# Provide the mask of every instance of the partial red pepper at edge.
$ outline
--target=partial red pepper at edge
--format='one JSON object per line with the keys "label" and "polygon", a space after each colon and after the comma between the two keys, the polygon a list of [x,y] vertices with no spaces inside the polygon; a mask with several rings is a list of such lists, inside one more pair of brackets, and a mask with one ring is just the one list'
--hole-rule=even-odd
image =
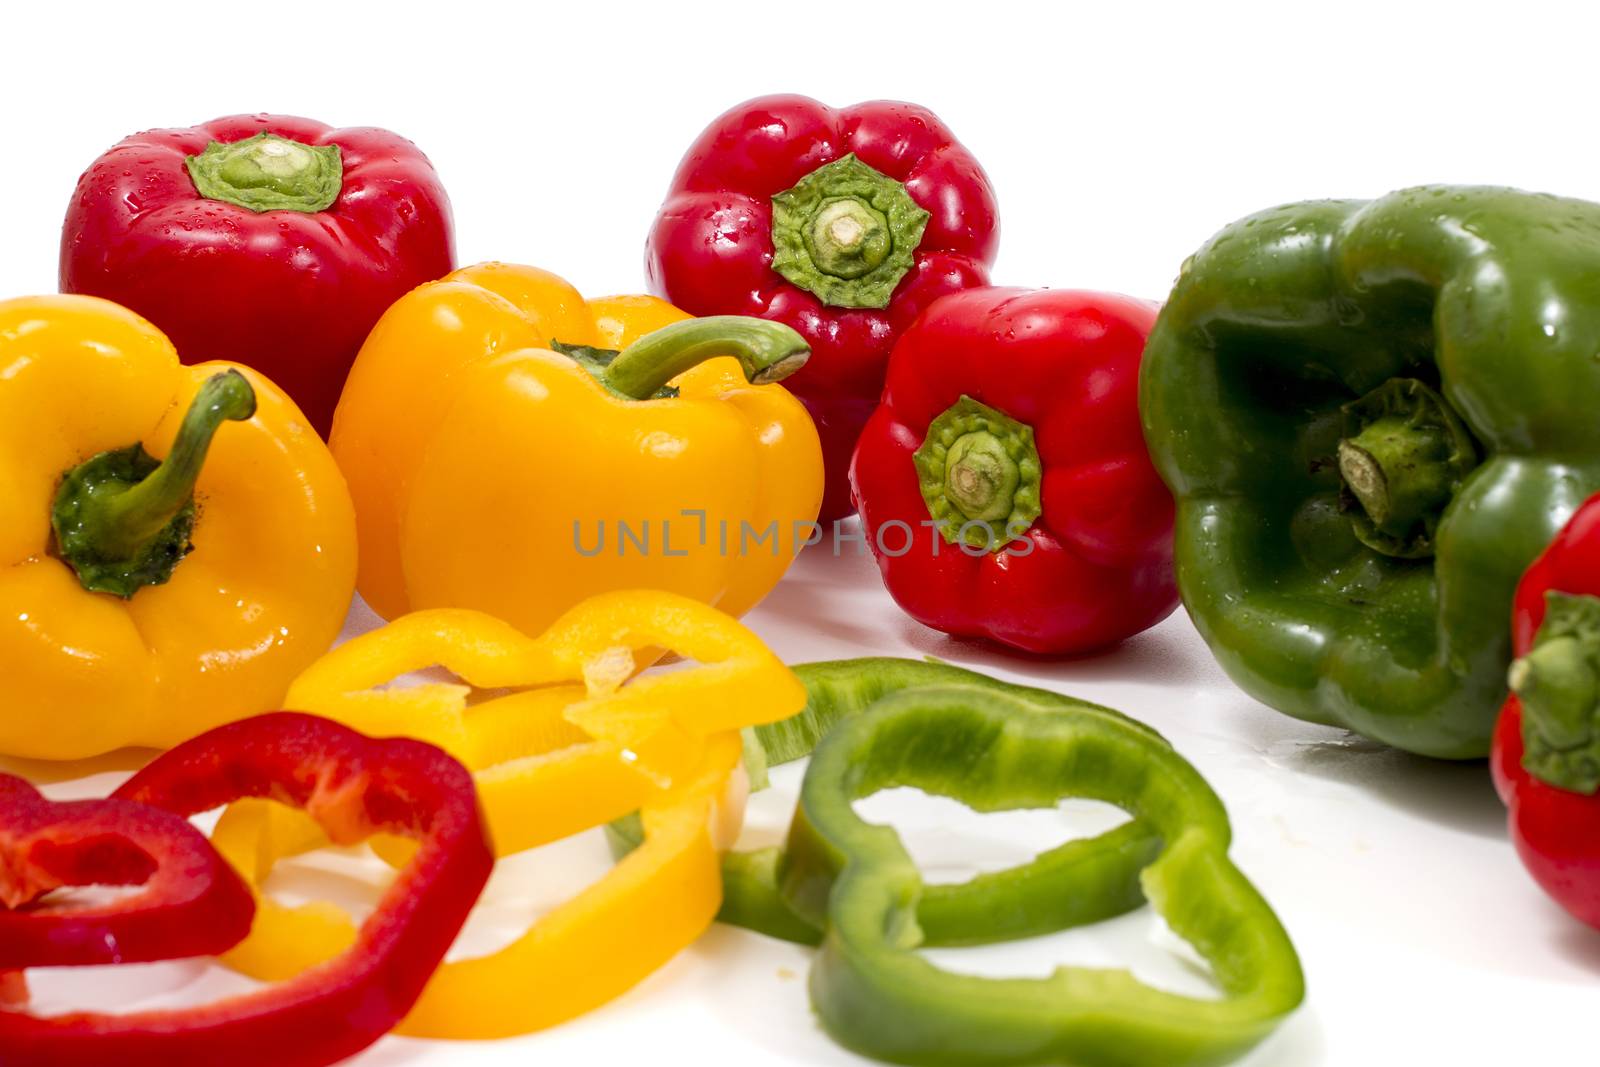
{"label": "partial red pepper at edge", "polygon": [[813,351],[807,367],[784,383],[810,410],[822,442],[826,484],[819,518],[826,522],[852,512],[847,475],[852,449],[883,388],[885,366],[895,339],[930,302],[946,294],[986,283],[999,241],[998,210],[989,180],[976,160],[932,112],[908,102],[874,101],[836,110],[804,96],[776,95],[745,101],[713,121],[686,151],[647,239],[646,266],[652,290],[692,315],[747,314],[786,323],[802,335]]}
{"label": "partial red pepper at edge", "polygon": [[941,298],[901,337],[891,358],[882,402],[863,432],[850,473],[864,529],[891,596],[917,621],[954,636],[987,639],[1036,654],[1074,653],[1104,646],[1138,633],[1166,617],[1179,603],[1173,572],[1173,502],[1149,460],[1137,411],[1138,377],[1142,351],[1157,309],[1145,302],[1118,295],[1057,290],[977,289]]}
{"label": "partial red pepper at edge", "polygon": [[1510,836],[1522,861],[1539,885],[1572,915],[1600,930],[1600,497],[1590,497],[1521,578],[1513,605],[1513,648],[1516,658],[1509,673],[1512,692],[1503,706],[1493,740],[1491,767],[1497,790],[1508,807]]}
{"label": "partial red pepper at edge", "polygon": [[14,1010],[0,1011],[0,1046],[4,1060],[36,1067],[154,1067],[177,1063],[225,1064],[229,1067],[324,1067],[359,1051],[393,1028],[412,1006],[458,932],[495,862],[470,774],[462,765],[433,746],[407,739],[372,739],[317,716],[279,712],[223,726],[171,750],[129,780],[115,796],[189,816],[247,797],[266,797],[305,808],[338,843],[352,843],[378,831],[411,837],[420,843],[413,861],[396,876],[346,954],[265,990],[195,1008],[115,1014],[79,1013],[42,1018]]}
{"label": "partial red pepper at edge", "polygon": [[[132,963],[221,954],[248,934],[255,909],[250,890],[200,831],[180,816],[126,800],[108,799],[51,802],[21,778],[0,773],[0,972],[36,967]],[[89,885],[143,886],[141,891],[106,905],[57,907],[40,898],[54,889]]]}

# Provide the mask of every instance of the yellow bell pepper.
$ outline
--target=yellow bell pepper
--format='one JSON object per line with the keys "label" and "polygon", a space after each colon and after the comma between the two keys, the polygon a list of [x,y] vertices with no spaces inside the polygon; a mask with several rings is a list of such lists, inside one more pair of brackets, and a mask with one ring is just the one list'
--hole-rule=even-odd
{"label": "yellow bell pepper", "polygon": [[[473,768],[498,855],[509,855],[641,811],[646,842],[591,888],[539,920],[521,939],[489,956],[444,964],[399,1032],[430,1037],[499,1038],[553,1025],[597,1006],[632,987],[699,936],[711,923],[721,902],[719,852],[733,844],[743,814],[740,728],[794,715],[807,700],[802,684],[754,635],[726,615],[690,599],[664,592],[621,592],[594,597],[572,609],[536,640],[480,612],[444,609],[414,613],[335,649],[292,685],[288,704],[376,733],[404,733],[438,743]],[[326,903],[292,908],[261,898],[251,935],[224,958],[229,965],[259,979],[283,979],[344,951],[356,934],[351,918]],[[305,815],[262,800],[233,804],[219,821],[212,839],[250,884],[260,885],[278,859],[322,846],[327,838]],[[635,652],[667,648],[697,665],[634,676]],[[384,684],[432,664],[444,667],[464,683]],[[399,862],[405,849],[386,839],[373,842],[384,857]],[[497,692],[475,703],[473,689]]]}
{"label": "yellow bell pepper", "polygon": [[49,296],[0,302],[0,665],[0,753],[43,759],[79,759],[131,745],[168,747],[216,725],[277,707],[292,677],[326,649],[342,627],[355,581],[355,524],[348,492],[331,456],[290,399],[255,371],[219,362],[183,367],[171,343],[149,322],[110,302],[83,296]]}
{"label": "yellow bell pepper", "polygon": [[[638,296],[585,300],[568,282],[536,268],[491,263],[466,268],[414,290],[391,307],[373,329],[354,364],[334,419],[330,445],[352,488],[361,540],[359,588],[367,603],[388,620],[419,608],[460,607],[482,610],[533,634],[588,595],[616,589],[657,588],[678,592],[740,616],[779,580],[816,516],[822,488],[821,453],[815,429],[798,400],[773,382],[798,368],[810,352],[798,334],[778,324],[731,317],[694,320],[657,298]],[[659,395],[670,380],[678,395]]]}

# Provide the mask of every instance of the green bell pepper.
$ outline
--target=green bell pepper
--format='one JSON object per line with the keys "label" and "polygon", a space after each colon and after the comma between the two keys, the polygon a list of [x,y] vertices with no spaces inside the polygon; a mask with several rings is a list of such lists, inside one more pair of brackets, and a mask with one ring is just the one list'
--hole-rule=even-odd
{"label": "green bell pepper", "polygon": [[1256,699],[1297,718],[1344,727],[1408,751],[1444,758],[1485,756],[1510,660],[1508,617],[1517,578],[1578,505],[1600,486],[1600,423],[1582,399],[1600,396],[1600,205],[1497,188],[1434,187],[1405,190],[1372,202],[1322,201],[1278,207],[1225,228],[1187,262],[1149,340],[1141,372],[1141,408],[1151,456],[1177,499],[1176,566],[1182,600],[1227,674]]}
{"label": "green bell pepper", "polygon": [[[833,728],[813,754],[779,872],[783,894],[794,912],[827,929],[808,981],[812,1003],[825,1029],[844,1046],[879,1059],[918,1065],[1191,1065],[1219,1063],[1243,1053],[1264,1038],[1303,999],[1303,977],[1295,950],[1273,911],[1227,857],[1231,830],[1222,804],[1193,767],[1165,743],[1115,717],[1041,708],[1015,696],[970,686],[901,690]],[[880,790],[904,784],[953,797],[983,811],[1049,806],[1068,796],[1087,797],[1118,804],[1158,831],[1166,845],[1141,876],[1144,894],[1172,928],[1208,960],[1223,994],[1216,1000],[1187,997],[1150,988],[1125,971],[1062,966],[1045,979],[989,979],[944,972],[915,952],[926,940],[918,922],[925,886],[894,829],[861,820],[851,802]],[[1067,872],[1052,887],[1062,897],[1082,891]]]}
{"label": "green bell pepper", "polygon": [[[1091,838],[1070,840],[1019,867],[982,874],[965,883],[928,886],[919,904],[918,917],[928,945],[960,945],[1033,936],[1116,917],[1144,904],[1138,876],[1159,852],[1160,840],[1136,819]],[[881,657],[802,664],[792,668],[808,690],[808,706],[790,719],[756,727],[752,739],[769,767],[809,756],[821,737],[841,721],[857,715],[887,693],[928,685],[960,685],[1005,694],[1034,708],[1110,718],[1149,737],[1154,744],[1167,744],[1154,730],[1115,711],[1054,692],[1001,682],[983,674],[940,662]],[[751,851],[730,851],[723,857],[723,900],[718,920],[791,942],[814,945],[821,941],[821,925],[796,916],[779,892],[777,870],[783,851],[775,846]],[[608,825],[608,842],[617,858],[639,846],[643,832],[636,815]],[[1062,895],[1056,888],[1069,878],[1077,891]]]}

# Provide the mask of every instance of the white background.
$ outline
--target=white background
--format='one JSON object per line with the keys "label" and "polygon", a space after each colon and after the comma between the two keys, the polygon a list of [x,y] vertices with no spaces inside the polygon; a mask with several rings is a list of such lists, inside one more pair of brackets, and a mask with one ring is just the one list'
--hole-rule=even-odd
{"label": "white background", "polygon": [[[549,267],[592,294],[640,289],[643,236],[682,148],[721,109],[765,91],[802,91],[837,105],[880,96],[915,100],[937,111],[986,165],[999,194],[1004,234],[996,281],[1162,295],[1185,255],[1232,218],[1289,199],[1375,195],[1421,181],[1502,183],[1600,200],[1594,48],[1600,21],[1591,5],[1217,4],[664,4],[480,5],[456,1],[425,5],[13,5],[0,77],[0,208],[5,214],[0,297],[54,289],[59,220],[78,172],[126,132],[263,109],[313,116],[338,125],[385,125],[417,141],[436,163],[454,200],[461,263],[496,257]],[[1154,723],[1207,774],[1234,813],[1237,859],[1275,904],[1302,951],[1311,991],[1305,1008],[1247,1062],[1266,1065],[1595,1063],[1600,940],[1545,901],[1516,864],[1484,766],[1428,763],[1273,715],[1223,679],[1182,614],[1103,657],[1053,663],[1010,658],[949,641],[904,619],[882,593],[869,560],[812,552],[748,621],[789,659],[929,653],[1113,704]],[[807,952],[720,927],[638,990],[583,1020],[516,1042],[464,1046],[388,1039],[358,1060],[363,1066],[590,1062],[853,1064],[812,1025],[803,993]],[[924,799],[885,797],[868,810],[910,829],[912,849],[937,877],[1016,862],[1086,825],[1059,812],[978,819]],[[948,965],[993,973],[1042,973],[1055,963],[1131,960],[1142,977],[1188,991],[1199,979],[1150,941],[1147,914],[1096,929],[1004,948],[939,954]],[[535,904],[600,873],[603,853],[592,836],[529,856],[503,875],[471,933],[477,949],[513,934]],[[226,977],[193,965],[163,965],[138,976],[51,972],[34,983],[47,1006],[123,1003],[130,990],[183,1002],[228,986]],[[789,772],[753,820],[776,831],[798,778]],[[58,796],[103,788],[112,778],[55,787]]]}

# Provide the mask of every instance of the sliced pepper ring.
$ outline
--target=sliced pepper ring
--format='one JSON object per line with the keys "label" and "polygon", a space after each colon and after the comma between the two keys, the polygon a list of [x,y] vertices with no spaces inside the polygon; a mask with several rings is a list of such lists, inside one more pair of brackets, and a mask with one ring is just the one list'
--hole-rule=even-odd
{"label": "sliced pepper ring", "polygon": [[[492,955],[443,963],[398,1032],[414,1036],[487,1039],[517,1035],[557,1024],[609,1001],[651,974],[698,937],[714,920],[720,900],[719,850],[728,844],[718,832],[718,810],[743,753],[738,734],[724,731],[708,739],[700,771],[672,790],[661,790],[611,753],[612,773],[587,754],[566,749],[490,768],[499,824],[523,831],[513,839],[521,849],[566,835],[550,827],[585,829],[602,824],[604,817],[584,814],[642,802],[644,844],[585,891],[539,919],[521,938]],[[335,954],[354,937],[354,924],[344,912],[325,903],[289,907],[261,898],[253,934],[223,961],[256,979],[280,978]],[[226,811],[213,836],[223,855],[248,857],[240,866],[258,886],[277,860],[327,843],[268,805]],[[623,800],[584,787],[582,767],[597,768],[607,779],[628,787]],[[603,742],[572,747],[592,750]]]}
{"label": "sliced pepper ring", "polygon": [[268,797],[308,809],[336,841],[355,841],[377,830],[418,838],[419,854],[387,889],[376,911],[361,927],[350,952],[271,988],[193,1009],[150,1010],[126,1014],[77,1013],[43,1018],[12,1011],[0,1013],[0,1045],[8,1062],[64,1067],[182,1063],[228,1064],[232,1067],[323,1067],[358,1052],[391,1029],[410,1007],[449,946],[487,879],[493,859],[469,775],[461,765],[431,745],[404,739],[373,740],[325,719],[293,713],[275,713],[219,727],[160,756],[120,788],[115,796],[190,817],[243,797]]}
{"label": "sliced pepper ring", "polygon": [[[1022,865],[977,876],[967,882],[926,886],[916,912],[926,945],[939,946],[985,943],[1040,935],[1121,915],[1144,904],[1139,875],[1160,852],[1160,839],[1145,822],[1136,819],[1093,837],[1068,841]],[[1113,710],[1055,692],[1002,682],[977,672],[935,661],[879,657],[801,664],[791,669],[807,688],[808,704],[798,716],[753,728],[769,766],[804,758],[834,725],[859,714],[888,693],[929,685],[961,685],[1011,696],[1041,710],[1108,718],[1127,728],[1145,732],[1154,744],[1166,744],[1154,730]],[[822,927],[796,914],[784,901],[777,879],[783,850],[774,846],[750,851],[729,851],[722,860],[723,901],[718,920],[781,939],[814,946],[822,940]],[[606,828],[613,852],[622,856],[640,843],[639,820],[624,818]],[[1078,890],[1067,895],[1058,889],[1068,879]]]}
{"label": "sliced pepper ring", "polygon": [[[1223,805],[1199,774],[1174,749],[1113,718],[1048,712],[1010,695],[968,687],[929,688],[892,693],[830,732],[813,755],[779,875],[785,897],[796,912],[827,929],[809,979],[812,1002],[826,1030],[844,1046],[877,1058],[909,1064],[1215,1064],[1240,1054],[1264,1038],[1304,997],[1299,957],[1273,911],[1226,855],[1231,833]],[[1210,963],[1224,997],[1208,1001],[1156,990],[1121,970],[1062,967],[1045,979],[992,979],[954,974],[936,967],[914,952],[924,941],[916,918],[924,883],[894,829],[861,820],[852,801],[901,784],[957,798],[981,811],[1047,806],[1071,795],[1115,803],[1156,828],[1167,845],[1142,876],[1143,891],[1158,913]],[[1070,878],[1056,887],[1063,895],[1078,890]]]}
{"label": "sliced pepper ring", "polygon": [[[200,831],[178,815],[117,798],[51,802],[20,777],[0,773],[0,973],[32,967],[133,963],[220,954],[246,937],[255,908],[249,890]],[[93,885],[142,886],[141,890],[107,905],[55,907],[41,897],[58,888]]]}
{"label": "sliced pepper ring", "polygon": [[[374,732],[400,732],[439,744],[474,767],[488,766],[518,754],[520,708],[493,700],[469,709],[469,691],[584,684],[588,693],[564,707],[565,719],[591,737],[612,742],[633,752],[636,767],[667,777],[697,768],[699,737],[787,716],[805,704],[804,689],[755,635],[722,612],[690,598],[660,591],[623,591],[590,597],[565,613],[536,639],[482,613],[463,609],[433,609],[412,613],[330,651],[291,684],[286,703]],[[401,675],[437,664],[467,683],[382,688]],[[663,649],[700,664],[695,668],[630,679]]]}
{"label": "sliced pepper ring", "polygon": [[[428,729],[478,769],[479,792],[502,856],[556,840],[642,808],[647,846],[580,895],[539,920],[521,939],[490,956],[447,963],[439,970],[400,1031],[418,1036],[488,1038],[516,1035],[564,1021],[623,993],[693,941],[713,921],[720,899],[718,852],[737,834],[722,827],[727,810],[742,817],[737,771],[742,750],[738,728],[791,715],[804,704],[804,689],[775,656],[738,622],[698,602],[665,592],[607,594],[581,603],[536,640],[475,611],[427,611],[408,616],[336,649],[295,682],[289,699],[314,710],[396,730]],[[350,918],[325,904],[292,909],[261,899],[257,931],[224,961],[256,977],[274,977],[303,962],[331,955],[353,935]],[[258,885],[278,858],[319,846],[321,837],[290,814],[240,806],[224,814],[213,838]],[[468,706],[469,685],[372,688],[433,663],[480,687],[539,686]],[[699,665],[630,681],[637,651],[664,648],[699,661]],[[396,858],[387,842],[377,841],[379,854]]]}
{"label": "sliced pepper ring", "polygon": [[599,1006],[632,988],[697,939],[713,923],[720,900],[716,807],[742,754],[737,734],[723,733],[710,740],[701,773],[681,786],[656,793],[643,807],[644,845],[582,893],[539,919],[521,939],[491,956],[446,963],[400,1031],[414,1036],[490,1038],[516,1035],[558,1024]]}

